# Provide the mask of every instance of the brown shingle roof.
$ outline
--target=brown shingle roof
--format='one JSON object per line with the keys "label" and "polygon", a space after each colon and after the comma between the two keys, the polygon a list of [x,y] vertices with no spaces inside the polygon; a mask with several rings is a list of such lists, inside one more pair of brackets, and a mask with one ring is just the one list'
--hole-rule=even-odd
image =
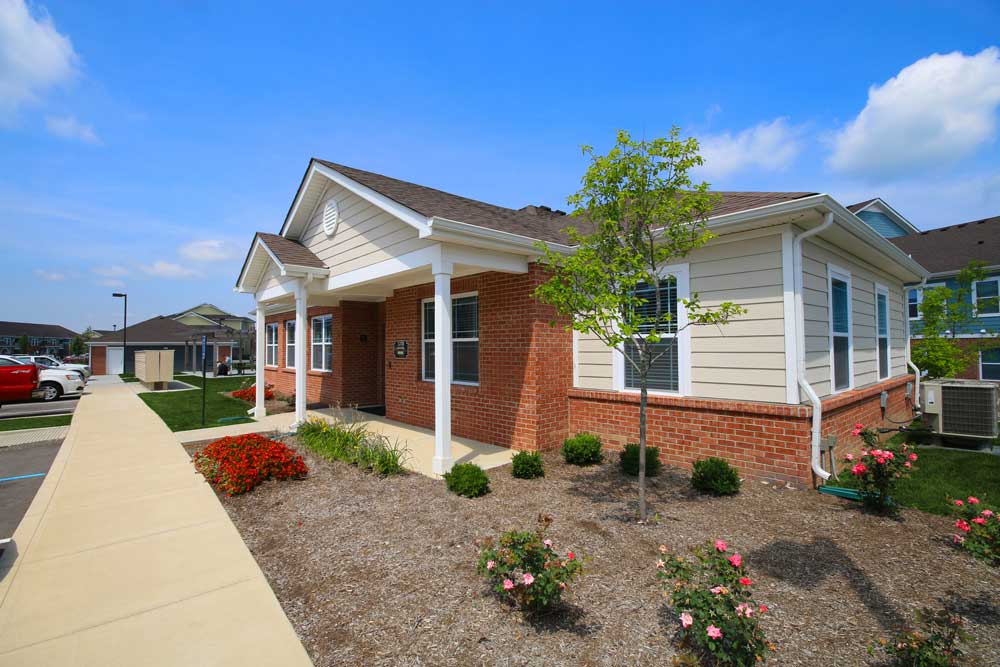
{"label": "brown shingle roof", "polygon": [[961,270],[972,260],[981,261],[988,265],[1000,265],[1000,216],[992,217],[889,239],[893,243],[933,273],[937,273]]}
{"label": "brown shingle roof", "polygon": [[849,205],[846,207],[851,213],[856,213],[870,204],[874,202],[878,198],[874,198],[864,201]]}
{"label": "brown shingle roof", "polygon": [[[200,336],[217,332],[223,339],[232,335],[232,331],[222,327],[208,326],[193,326],[182,323],[169,317],[157,316],[130,326],[126,329],[129,344],[176,342],[182,342],[194,339]],[[123,336],[122,329],[95,339],[89,342],[100,344],[122,342]]]}
{"label": "brown shingle roof", "polygon": [[294,265],[317,268],[325,268],[324,262],[311,251],[296,241],[274,234],[262,232],[258,232],[257,236],[283,264]]}
{"label": "brown shingle roof", "polygon": [[[316,161],[427,217],[440,217],[490,229],[512,233],[548,242],[565,243],[567,237],[560,231],[567,226],[583,227],[582,220],[568,217],[564,212],[541,206],[526,206],[520,209],[512,209],[494,205],[405,181],[327,161],[316,159]],[[816,194],[809,192],[721,192],[722,200],[719,206],[712,212],[713,216],[736,212],[796,199]]]}
{"label": "brown shingle roof", "polygon": [[60,325],[32,323],[26,323],[6,321],[0,321],[0,336],[15,336],[19,337],[25,335],[32,337],[73,338],[78,335],[72,331]]}

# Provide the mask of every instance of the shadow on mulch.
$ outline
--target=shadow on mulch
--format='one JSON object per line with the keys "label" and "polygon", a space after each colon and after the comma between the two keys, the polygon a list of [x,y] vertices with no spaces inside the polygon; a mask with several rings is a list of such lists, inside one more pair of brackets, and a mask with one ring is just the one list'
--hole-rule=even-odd
{"label": "shadow on mulch", "polygon": [[807,544],[785,540],[775,541],[762,548],[748,554],[748,561],[753,563],[755,569],[763,572],[769,576],[789,583],[801,589],[810,590],[818,589],[827,577],[841,576],[845,578],[858,597],[887,632],[904,625],[904,620],[887,597],[882,593],[876,583],[861,570],[841,547],[829,538],[820,537]]}

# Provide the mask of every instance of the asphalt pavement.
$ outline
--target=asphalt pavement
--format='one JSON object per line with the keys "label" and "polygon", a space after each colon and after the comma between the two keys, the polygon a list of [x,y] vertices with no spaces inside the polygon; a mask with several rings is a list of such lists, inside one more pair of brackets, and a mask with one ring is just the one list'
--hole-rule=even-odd
{"label": "asphalt pavement", "polygon": [[[58,451],[62,440],[0,448],[0,480],[6,479],[9,481],[0,481],[0,539],[10,537],[17,527],[43,481],[45,476],[32,476],[47,472]],[[9,478],[23,477],[17,480]]]}
{"label": "asphalt pavement", "polygon": [[49,402],[37,401],[17,403],[4,403],[0,409],[0,419],[18,417],[26,417],[67,414],[73,414],[79,402],[79,395],[60,398]]}

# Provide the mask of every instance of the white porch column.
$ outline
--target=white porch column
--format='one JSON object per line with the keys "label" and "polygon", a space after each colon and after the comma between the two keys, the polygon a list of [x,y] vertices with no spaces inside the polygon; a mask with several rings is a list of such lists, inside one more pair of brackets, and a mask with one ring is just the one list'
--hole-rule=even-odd
{"label": "white porch column", "polygon": [[295,360],[295,427],[306,421],[307,387],[306,349],[310,339],[310,334],[308,326],[307,310],[308,295],[304,280],[297,280],[295,292]]}
{"label": "white porch column", "polygon": [[256,384],[254,416],[261,418],[266,416],[265,399],[265,372],[266,346],[266,323],[264,309],[258,302],[256,310],[256,346],[255,379]]}
{"label": "white porch column", "polygon": [[451,441],[451,391],[452,369],[452,321],[451,272],[444,272],[435,267],[434,279],[435,287],[434,303],[435,409],[435,455],[432,462],[432,471],[436,474],[442,474],[450,470],[453,464]]}

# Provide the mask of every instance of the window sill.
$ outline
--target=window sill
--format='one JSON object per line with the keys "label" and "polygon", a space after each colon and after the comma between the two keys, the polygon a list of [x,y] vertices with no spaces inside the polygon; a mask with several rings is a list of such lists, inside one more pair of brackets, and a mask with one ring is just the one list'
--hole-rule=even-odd
{"label": "window sill", "polygon": [[[480,383],[476,382],[456,381],[452,381],[451,384],[458,386],[479,387]],[[421,382],[430,384],[434,384],[436,380],[432,379],[421,378]]]}

